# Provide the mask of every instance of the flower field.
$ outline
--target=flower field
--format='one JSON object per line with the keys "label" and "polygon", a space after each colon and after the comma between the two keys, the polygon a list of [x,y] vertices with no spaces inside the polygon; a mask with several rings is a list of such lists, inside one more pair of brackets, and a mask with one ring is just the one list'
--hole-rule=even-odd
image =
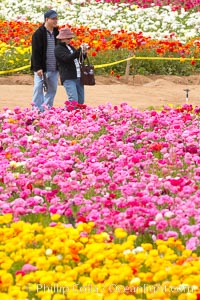
{"label": "flower field", "polygon": [[200,229],[199,225],[200,171],[200,110],[189,105],[174,109],[166,106],[160,112],[152,111],[140,112],[124,103],[119,106],[106,105],[93,108],[82,106],[76,110],[68,111],[63,108],[53,109],[38,115],[35,111],[17,108],[12,111],[6,109],[1,114],[0,176],[1,244],[1,267],[0,271],[1,285],[1,299],[92,299],[95,293],[99,299],[198,299],[200,290],[199,269]]}
{"label": "flower field", "polygon": [[[53,108],[42,113],[33,110],[16,107],[12,110],[5,108],[0,113],[0,300],[94,300],[131,300],[138,299],[167,300],[200,300],[200,115],[200,108],[187,104],[180,107],[165,106],[158,111],[152,109],[141,111],[124,103],[117,106],[108,103],[94,108],[79,104],[74,111],[72,104],[66,103],[66,107]],[[199,37],[200,19],[199,0],[182,1],[170,0],[107,1],[81,0],[25,1],[1,0],[0,24],[3,29],[0,33],[0,69],[6,71],[25,66],[30,63],[31,35],[43,20],[43,12],[50,8],[58,10],[60,27],[69,26],[76,34],[75,47],[86,41],[89,45],[92,62],[96,65],[104,64],[126,58],[131,55],[158,58],[177,58],[177,61],[133,61],[131,67],[132,72],[162,73],[185,75],[195,73],[199,67],[200,41]],[[126,63],[98,68],[96,72],[117,76],[124,73]]]}
{"label": "flower field", "polygon": [[[78,0],[66,1],[62,0],[46,1],[28,1],[2,0],[2,5],[0,15],[0,26],[5,29],[0,33],[0,70],[5,71],[29,65],[31,49],[31,36],[33,32],[43,20],[44,11],[50,8],[56,9],[59,15],[59,27],[66,26],[70,27],[75,34],[74,45],[78,47],[81,43],[85,42],[89,44],[90,48],[91,62],[96,66],[101,64],[101,68],[96,68],[96,74],[111,74],[115,76],[125,74],[126,62],[114,65],[112,63],[125,59],[130,56],[156,58],[160,60],[146,60],[142,59],[136,60],[131,60],[130,74],[142,74],[142,75],[153,74],[190,75],[199,71],[200,65],[199,59],[200,45],[200,17],[199,0],[181,1],[175,1],[171,0],[165,1],[151,1],[145,0],[141,1],[114,1]],[[177,60],[161,60],[172,57]],[[103,68],[104,64],[112,64]]]}

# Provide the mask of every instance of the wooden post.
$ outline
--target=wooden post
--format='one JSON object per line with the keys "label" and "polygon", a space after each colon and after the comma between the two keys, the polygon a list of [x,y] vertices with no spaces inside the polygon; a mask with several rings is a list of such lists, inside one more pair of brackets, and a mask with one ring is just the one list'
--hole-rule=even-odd
{"label": "wooden post", "polygon": [[128,84],[130,71],[130,60],[127,60],[126,68],[125,73],[125,80],[126,84]]}
{"label": "wooden post", "polygon": [[[127,83],[128,85],[129,80],[130,70],[131,60],[127,60],[126,68],[125,73],[125,83]],[[132,57],[133,56],[133,52],[129,52],[129,56],[127,57]]]}

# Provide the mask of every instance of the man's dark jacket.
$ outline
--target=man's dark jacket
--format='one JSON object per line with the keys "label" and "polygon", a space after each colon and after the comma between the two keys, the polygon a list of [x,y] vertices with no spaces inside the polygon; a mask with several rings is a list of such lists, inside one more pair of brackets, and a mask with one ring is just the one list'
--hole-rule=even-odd
{"label": "man's dark jacket", "polygon": [[[34,33],[32,37],[32,47],[31,66],[31,70],[35,72],[36,72],[41,69],[45,72],[46,72],[46,62],[47,42],[47,30],[44,24],[38,28]],[[54,36],[55,40],[55,44],[57,44],[57,40],[56,37],[58,34],[59,33],[58,28],[54,28],[53,31]]]}

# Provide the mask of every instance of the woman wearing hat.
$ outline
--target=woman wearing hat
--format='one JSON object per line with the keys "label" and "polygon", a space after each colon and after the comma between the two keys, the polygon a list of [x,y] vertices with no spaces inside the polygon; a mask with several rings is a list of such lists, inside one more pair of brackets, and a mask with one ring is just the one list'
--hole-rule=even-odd
{"label": "woman wearing hat", "polygon": [[[66,91],[69,101],[74,101],[80,104],[84,104],[84,86],[81,84],[80,79],[81,76],[79,60],[81,48],[77,49],[70,45],[70,42],[73,37],[73,34],[69,28],[62,28],[59,32],[57,38],[59,41],[55,49],[55,55],[57,62],[59,70],[60,77],[61,83],[64,87]],[[87,50],[83,49],[83,53],[84,60],[86,57],[86,51]]]}

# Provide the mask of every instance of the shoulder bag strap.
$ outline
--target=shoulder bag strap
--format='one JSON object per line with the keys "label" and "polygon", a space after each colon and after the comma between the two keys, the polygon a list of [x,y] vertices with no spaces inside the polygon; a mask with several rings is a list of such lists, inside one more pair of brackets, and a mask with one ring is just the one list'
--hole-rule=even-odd
{"label": "shoulder bag strap", "polygon": [[[82,48],[81,49],[79,57],[79,64],[81,65],[85,65],[85,60],[84,60]],[[90,65],[89,59],[87,54],[86,57],[87,58],[85,58],[87,62],[88,65]]]}
{"label": "shoulder bag strap", "polygon": [[82,65],[84,64],[84,60],[82,48],[81,47],[79,58],[79,64]]}

